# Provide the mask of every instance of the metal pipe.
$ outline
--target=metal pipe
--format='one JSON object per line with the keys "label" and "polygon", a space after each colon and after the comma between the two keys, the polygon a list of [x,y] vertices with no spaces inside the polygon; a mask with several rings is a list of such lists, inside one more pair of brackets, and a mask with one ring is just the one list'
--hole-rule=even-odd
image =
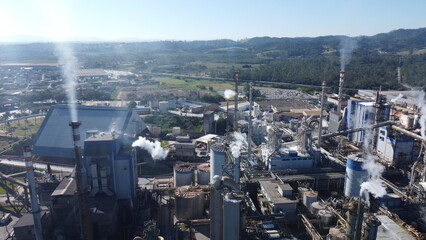
{"label": "metal pipe", "polygon": [[75,169],[75,174],[77,186],[76,194],[78,198],[79,209],[80,221],[81,235],[81,239],[89,240],[93,239],[93,232],[92,223],[90,215],[90,210],[88,204],[88,196],[87,189],[84,183],[84,179],[86,176],[83,171],[83,163],[81,155],[80,138],[79,127],[81,124],[81,122],[74,121],[69,124],[72,129],[75,158],[76,165]]}
{"label": "metal pipe", "polygon": [[402,128],[395,125],[392,125],[392,129],[402,133],[406,135],[415,139],[416,140],[423,142],[425,145],[426,143],[426,139],[425,139],[421,136],[406,130]]}
{"label": "metal pipe", "polygon": [[323,116],[324,98],[324,94],[326,83],[327,82],[323,81],[322,84],[321,102],[321,107],[319,123],[319,127],[318,142],[318,147],[321,148],[322,138]]}
{"label": "metal pipe", "polygon": [[31,148],[28,146],[24,146],[23,149],[23,153],[27,174],[27,178],[30,190],[31,206],[31,212],[33,216],[35,233],[35,236],[37,240],[41,240],[43,239],[42,232],[42,228],[41,221],[39,204],[35,187],[34,171],[33,167],[32,158]]}
{"label": "metal pipe", "polygon": [[[393,126],[395,123],[391,121],[385,121],[387,122],[380,123],[375,125],[364,127],[352,129],[347,130],[334,133],[326,134],[322,135],[322,138],[326,138],[333,137],[338,135],[342,135],[359,131],[363,131],[372,128],[376,128],[384,126],[391,125]],[[319,138],[317,137],[313,137],[312,140],[316,140]]]}
{"label": "metal pipe", "polygon": [[234,131],[238,131],[238,116],[237,118],[238,110],[238,72],[234,72],[235,91],[234,104]]}

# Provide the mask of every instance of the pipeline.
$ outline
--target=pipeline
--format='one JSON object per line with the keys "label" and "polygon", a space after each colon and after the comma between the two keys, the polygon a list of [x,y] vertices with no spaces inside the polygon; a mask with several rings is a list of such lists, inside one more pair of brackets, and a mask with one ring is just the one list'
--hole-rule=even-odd
{"label": "pipeline", "polygon": [[[326,134],[321,136],[322,138],[326,138],[333,137],[339,135],[344,135],[350,133],[367,130],[368,129],[372,128],[376,128],[389,125],[392,125],[393,128],[395,123],[392,121],[387,121],[385,122],[384,122],[370,126],[358,128],[346,130],[334,133]],[[316,140],[319,138],[317,137],[313,137],[312,140]]]}

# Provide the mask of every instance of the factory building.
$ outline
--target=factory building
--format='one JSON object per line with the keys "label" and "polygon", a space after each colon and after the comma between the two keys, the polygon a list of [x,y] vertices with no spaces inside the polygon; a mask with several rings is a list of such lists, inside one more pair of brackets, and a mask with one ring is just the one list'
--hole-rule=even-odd
{"label": "factory building", "polygon": [[[348,102],[346,113],[346,129],[353,129],[363,127],[374,124],[375,116],[375,103],[371,101],[358,100],[350,99]],[[358,131],[360,132],[355,132],[348,134],[348,138],[352,141],[354,141],[359,143],[363,142],[365,131]],[[391,105],[384,105],[384,110],[381,117],[382,120],[388,120],[389,118]]]}
{"label": "factory building", "polygon": [[[70,112],[67,105],[57,105],[51,107],[48,112],[33,141],[33,154],[39,157],[40,161],[64,164],[69,165],[74,165],[74,154],[72,142],[72,134],[68,125],[71,120]],[[84,141],[87,137],[86,132],[94,130],[98,132],[111,132],[115,131],[133,137],[143,132],[146,128],[144,123],[133,109],[114,107],[92,106],[77,106],[77,114],[79,119],[82,123],[80,130],[82,134],[80,144],[82,147]]]}
{"label": "factory building", "polygon": [[280,213],[292,214],[296,213],[296,209],[298,201],[292,194],[293,188],[288,184],[282,184],[277,181],[259,181],[261,191],[262,195],[266,201],[263,202],[264,204],[266,214]]}
{"label": "factory building", "polygon": [[400,134],[395,133],[391,131],[386,127],[382,127],[379,129],[379,133],[377,141],[377,154],[387,165],[392,166],[408,164],[412,163],[413,158],[417,157],[418,153],[418,149],[415,148],[414,139]]}
{"label": "factory building", "polygon": [[274,154],[266,159],[265,165],[267,166],[269,170],[292,169],[309,168],[313,167],[314,162],[314,158],[308,154],[304,154],[298,151],[294,150],[289,150],[287,151],[282,152],[284,153]]}

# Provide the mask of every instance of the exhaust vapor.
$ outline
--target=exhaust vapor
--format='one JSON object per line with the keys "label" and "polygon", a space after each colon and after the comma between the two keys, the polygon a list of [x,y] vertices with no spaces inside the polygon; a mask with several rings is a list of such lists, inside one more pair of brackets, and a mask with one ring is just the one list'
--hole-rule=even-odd
{"label": "exhaust vapor", "polygon": [[139,137],[137,140],[132,143],[132,147],[138,147],[147,150],[153,159],[154,160],[164,160],[167,156],[169,151],[161,147],[161,143],[159,141],[155,141],[155,142],[150,141],[144,137]]}
{"label": "exhaust vapor", "polygon": [[421,127],[421,135],[423,139],[426,139],[426,132],[425,134],[426,128],[426,111],[425,96],[425,92],[423,91],[419,91],[418,94],[418,107],[420,108],[420,112],[421,116],[419,120],[419,123]]}
{"label": "exhaust vapor", "polygon": [[349,64],[351,58],[353,53],[353,50],[357,48],[357,39],[355,38],[348,37],[344,36],[346,37],[342,37],[340,44],[340,50],[339,48],[340,55],[340,59],[341,71],[345,71],[345,66]]}
{"label": "exhaust vapor", "polygon": [[404,96],[403,94],[399,94],[398,96],[390,100],[393,104],[394,103],[396,102]]}
{"label": "exhaust vapor", "polygon": [[230,144],[231,153],[234,158],[236,158],[240,157],[242,148],[245,147],[246,149],[248,145],[247,141],[247,137],[246,134],[242,134],[238,132],[233,132],[230,137],[231,137]]}
{"label": "exhaust vapor", "polygon": [[224,92],[224,97],[227,101],[228,100],[235,96],[236,94],[236,92],[230,89],[226,89]]}

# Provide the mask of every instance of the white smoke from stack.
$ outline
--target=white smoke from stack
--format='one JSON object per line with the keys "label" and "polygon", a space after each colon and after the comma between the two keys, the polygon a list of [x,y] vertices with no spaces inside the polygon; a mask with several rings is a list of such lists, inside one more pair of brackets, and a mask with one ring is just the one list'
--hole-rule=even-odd
{"label": "white smoke from stack", "polygon": [[393,104],[394,103],[396,102],[404,96],[403,94],[399,94],[398,96],[390,100]]}
{"label": "white smoke from stack", "polygon": [[161,147],[161,143],[159,141],[155,141],[155,142],[150,141],[144,137],[139,137],[137,140],[132,143],[132,147],[138,147],[146,150],[151,156],[154,160],[164,160],[167,156],[169,151]]}
{"label": "white smoke from stack", "polygon": [[385,188],[383,187],[383,183],[381,179],[382,174],[386,168],[381,164],[376,161],[376,157],[370,153],[373,151],[373,141],[377,141],[374,138],[374,134],[371,122],[365,125],[369,126],[364,132],[364,138],[363,147],[365,152],[363,158],[364,156],[364,160],[362,168],[368,172],[369,176],[369,180],[361,184],[360,197],[364,194],[366,202],[370,205],[369,198],[369,193],[371,193],[375,198],[382,197],[387,193]]}
{"label": "white smoke from stack", "polygon": [[354,49],[357,48],[357,40],[356,38],[344,37],[341,39],[339,53],[340,51],[340,59],[341,71],[345,71],[345,66],[348,65],[352,56],[353,52]]}
{"label": "white smoke from stack", "polygon": [[247,142],[247,138],[246,134],[242,134],[238,132],[233,132],[230,137],[230,145],[231,153],[234,158],[236,158],[240,157],[241,153],[241,151],[243,148],[247,148],[248,144]]}
{"label": "white smoke from stack", "polygon": [[224,92],[224,97],[227,101],[228,100],[235,96],[236,94],[236,92],[230,89],[226,89]]}
{"label": "white smoke from stack", "polygon": [[418,96],[418,107],[420,108],[420,112],[421,116],[419,120],[419,123],[421,127],[421,135],[423,139],[426,139],[426,132],[425,134],[426,128],[426,113],[425,96],[425,92],[423,91],[419,91]]}
{"label": "white smoke from stack", "polygon": [[75,72],[77,60],[73,53],[72,47],[67,43],[57,43],[56,46],[58,57],[58,61],[61,66],[63,78],[65,79],[65,89],[68,101],[68,104],[71,116],[71,121],[78,121],[78,118],[76,108],[77,97],[76,96],[76,85]]}

